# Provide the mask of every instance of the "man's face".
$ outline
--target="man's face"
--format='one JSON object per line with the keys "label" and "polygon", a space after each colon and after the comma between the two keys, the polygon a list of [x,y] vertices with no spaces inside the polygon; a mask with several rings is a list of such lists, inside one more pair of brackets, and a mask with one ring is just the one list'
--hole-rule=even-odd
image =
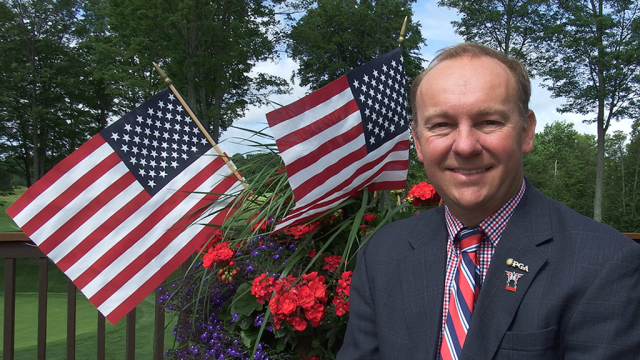
{"label": "man's face", "polygon": [[518,190],[523,177],[522,154],[530,152],[532,148],[536,119],[532,111],[527,112],[527,129],[523,127],[520,117],[515,80],[507,68],[497,60],[487,57],[464,57],[445,61],[435,66],[424,78],[418,90],[416,101],[417,113],[416,126],[412,131],[419,160],[423,162],[426,174],[453,214],[467,226],[474,226],[504,205]]}

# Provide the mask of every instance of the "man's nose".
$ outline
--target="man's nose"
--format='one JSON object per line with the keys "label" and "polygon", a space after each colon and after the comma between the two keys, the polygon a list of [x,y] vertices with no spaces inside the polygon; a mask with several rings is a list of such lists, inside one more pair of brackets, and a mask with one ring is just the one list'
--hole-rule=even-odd
{"label": "man's nose", "polygon": [[457,155],[465,157],[471,156],[479,154],[482,150],[479,140],[479,133],[471,127],[466,126],[462,126],[457,128],[456,132],[453,145],[451,150]]}

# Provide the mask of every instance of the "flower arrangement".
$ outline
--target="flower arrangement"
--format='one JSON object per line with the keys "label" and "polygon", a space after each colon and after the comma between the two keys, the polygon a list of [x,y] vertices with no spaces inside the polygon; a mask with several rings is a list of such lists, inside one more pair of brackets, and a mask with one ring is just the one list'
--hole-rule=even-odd
{"label": "flower arrangement", "polygon": [[276,224],[290,209],[292,196],[283,166],[267,169],[259,163],[260,170],[248,179],[249,186],[233,202],[237,210],[210,239],[203,239],[203,245],[187,276],[161,289],[161,301],[177,318],[174,333],[176,341],[173,348],[166,351],[166,359],[333,359],[342,342],[348,319],[351,275],[355,266],[356,254],[368,236],[382,225],[402,217],[411,216],[412,212],[402,210],[413,206],[416,199],[437,204],[435,191],[430,195],[426,190],[427,186],[421,184],[401,205],[390,208],[382,208],[378,197],[371,198],[366,191],[310,222],[275,230]]}

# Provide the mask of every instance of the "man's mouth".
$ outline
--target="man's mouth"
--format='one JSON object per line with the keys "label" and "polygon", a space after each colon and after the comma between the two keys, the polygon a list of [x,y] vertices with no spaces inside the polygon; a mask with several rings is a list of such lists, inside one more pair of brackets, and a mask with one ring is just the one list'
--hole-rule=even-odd
{"label": "man's mouth", "polygon": [[452,169],[452,171],[458,173],[467,175],[485,172],[486,170],[487,172],[488,168],[485,168],[481,169],[474,169],[470,170],[458,169]]}

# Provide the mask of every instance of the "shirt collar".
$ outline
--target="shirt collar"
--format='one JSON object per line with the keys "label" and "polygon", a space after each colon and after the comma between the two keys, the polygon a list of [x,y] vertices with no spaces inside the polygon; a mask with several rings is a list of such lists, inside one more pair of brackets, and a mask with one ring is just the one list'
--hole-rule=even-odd
{"label": "shirt collar", "polygon": [[[479,229],[483,231],[494,245],[497,246],[500,237],[515,209],[519,203],[526,189],[526,184],[524,178],[520,187],[516,194],[506,203],[499,209],[481,222],[475,229]],[[455,237],[465,226],[453,215],[445,203],[445,215],[449,237],[452,241]]]}

